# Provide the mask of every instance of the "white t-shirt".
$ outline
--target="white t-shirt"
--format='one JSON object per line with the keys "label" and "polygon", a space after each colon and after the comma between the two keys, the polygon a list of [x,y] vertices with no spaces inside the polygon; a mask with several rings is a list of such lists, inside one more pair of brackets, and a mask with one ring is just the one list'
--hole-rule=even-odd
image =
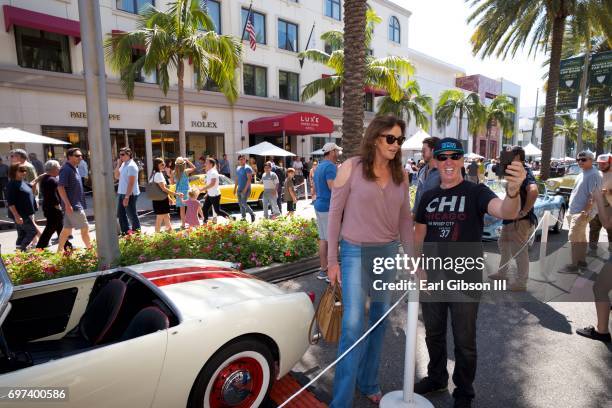
{"label": "white t-shirt", "polygon": [[301,161],[295,160],[294,162],[293,160],[292,167],[294,168],[296,176],[297,175],[302,176],[303,174],[303,165]]}
{"label": "white t-shirt", "polygon": [[213,181],[211,180],[216,180],[216,182],[215,186],[208,189],[207,192],[209,196],[214,197],[218,196],[221,194],[219,188],[219,175],[218,171],[214,168],[213,168],[206,172],[206,185],[208,185]]}
{"label": "white t-shirt", "polygon": [[161,172],[156,172],[152,178],[152,182],[159,183],[163,183],[165,186],[166,182],[165,178]]}
{"label": "white t-shirt", "polygon": [[139,195],[140,193],[138,182],[138,177],[139,169],[137,165],[131,158],[130,160],[123,163],[122,164],[119,170],[120,175],[119,180],[117,194],[127,194],[127,190],[129,182],[129,178],[134,175],[135,180],[131,194],[135,196]]}

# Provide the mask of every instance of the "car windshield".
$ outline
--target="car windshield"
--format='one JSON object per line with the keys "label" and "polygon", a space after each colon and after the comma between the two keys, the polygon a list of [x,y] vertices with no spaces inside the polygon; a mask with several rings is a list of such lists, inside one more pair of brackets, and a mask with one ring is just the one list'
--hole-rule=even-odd
{"label": "car windshield", "polygon": [[234,184],[233,180],[223,175],[219,175],[219,184],[222,185],[232,185]]}
{"label": "car windshield", "polygon": [[572,164],[568,169],[566,173],[566,175],[578,175],[580,172],[580,167],[576,164]]}

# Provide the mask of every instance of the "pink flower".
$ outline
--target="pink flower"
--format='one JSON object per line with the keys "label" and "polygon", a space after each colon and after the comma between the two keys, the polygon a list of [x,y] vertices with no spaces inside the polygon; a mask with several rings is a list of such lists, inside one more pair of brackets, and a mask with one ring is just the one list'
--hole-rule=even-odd
{"label": "pink flower", "polygon": [[141,262],[145,262],[146,260],[146,256],[142,255],[141,254],[138,258],[139,261]]}
{"label": "pink flower", "polygon": [[179,253],[181,249],[177,247],[174,247],[176,248],[172,248],[174,249],[172,250],[174,254],[178,254]]}
{"label": "pink flower", "polygon": [[292,251],[288,250],[284,252],[284,256],[286,257],[290,257],[291,256],[291,252]]}

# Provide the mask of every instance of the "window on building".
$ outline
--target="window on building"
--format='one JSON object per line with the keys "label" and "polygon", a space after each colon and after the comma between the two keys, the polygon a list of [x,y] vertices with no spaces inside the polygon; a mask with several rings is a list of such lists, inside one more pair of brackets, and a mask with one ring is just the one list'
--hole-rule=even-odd
{"label": "window on building", "polygon": [[340,21],[341,19],[341,0],[325,0],[325,15]]}
{"label": "window on building", "polygon": [[299,101],[299,74],[283,71],[279,71],[279,97],[282,99],[294,101]]}
{"label": "window on building", "polygon": [[279,19],[278,22],[278,46],[279,48],[294,52],[298,52],[298,25]]}
{"label": "window on building", "polygon": [[215,0],[208,0],[207,5],[207,12],[213,22],[215,26],[215,31],[217,34],[221,34],[221,11],[220,2]]}
{"label": "window on building", "polygon": [[245,64],[243,69],[243,73],[244,93],[247,95],[252,95],[256,96],[267,97],[267,69],[263,67]]}
{"label": "window on building", "polygon": [[[206,78],[202,87],[201,90],[211,91],[216,92],[220,92],[220,89],[216,83],[210,78]],[[194,87],[198,88],[197,87],[197,73],[194,73]]]}
{"label": "window on building", "polygon": [[27,28],[16,26],[15,31],[17,56],[19,66],[27,68],[58,72],[71,73],[71,67],[69,45],[69,40],[68,36]]}
{"label": "window on building", "polygon": [[374,54],[374,50],[370,48],[369,47],[366,51],[366,53],[368,56],[372,56],[373,58]]}
{"label": "window on building", "polygon": [[330,44],[326,42],[325,41],[324,50],[327,54],[330,54],[339,49],[338,47],[334,47]]}
{"label": "window on building", "polygon": [[[256,37],[256,42],[260,44],[266,44],[266,38],[265,19],[266,21],[265,15],[251,10],[253,21],[254,29]],[[245,27],[247,15],[248,15],[248,9],[243,8],[241,12],[242,12],[242,23],[241,27]],[[248,40],[250,35],[246,32],[244,32],[243,40]]]}
{"label": "window on building", "polygon": [[[135,78],[136,82],[156,84],[157,82],[157,71],[147,76],[142,68]],[[132,63],[135,63],[139,59],[145,55],[145,50],[132,49]]]}
{"label": "window on building", "polygon": [[370,112],[374,112],[374,97],[372,93],[366,93],[364,96],[364,107],[365,111]]}
{"label": "window on building", "polygon": [[116,5],[117,9],[131,13],[137,14],[143,11],[144,7],[149,6],[155,6],[155,0],[116,0]]}
{"label": "window on building", "polygon": [[327,92],[325,95],[325,102],[326,106],[339,107],[341,107],[342,103],[342,98],[341,89],[339,88],[331,92]]}
{"label": "window on building", "polygon": [[400,37],[401,32],[399,20],[394,16],[393,15],[390,19],[389,24],[389,40],[390,40],[399,44],[401,42],[400,39],[401,35]]}

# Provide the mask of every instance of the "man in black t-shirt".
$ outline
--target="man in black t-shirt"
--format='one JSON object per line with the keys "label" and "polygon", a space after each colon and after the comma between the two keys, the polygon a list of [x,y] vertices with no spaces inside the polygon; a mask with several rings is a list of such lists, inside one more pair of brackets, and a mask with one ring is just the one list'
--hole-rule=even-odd
{"label": "man in black t-shirt", "polygon": [[[58,239],[63,227],[63,214],[60,205],[60,199],[57,190],[58,183],[57,179],[60,169],[60,164],[55,160],[50,160],[45,163],[44,167],[45,173],[40,176],[37,180],[40,187],[39,189],[42,197],[42,205],[43,213],[46,219],[46,224],[36,248],[47,248],[53,233],[57,233]],[[66,245],[71,246],[68,240]]]}
{"label": "man in black t-shirt", "polygon": [[[440,187],[427,191],[422,197],[415,219],[415,245],[417,254],[424,253],[428,257],[449,257],[457,262],[462,257],[465,268],[446,270],[426,270],[428,280],[443,281],[450,276],[455,280],[465,280],[482,279],[482,269],[478,269],[472,261],[468,267],[466,258],[475,261],[483,256],[481,241],[485,213],[504,219],[514,219],[520,210],[519,189],[525,177],[525,170],[521,162],[513,162],[507,169],[507,195],[503,201],[485,185],[464,181],[461,175],[464,151],[461,143],[458,139],[444,138],[438,144],[434,152],[438,165],[441,181]],[[450,311],[455,348],[455,369],[453,373],[455,408],[470,407],[475,394],[472,386],[476,370],[476,323],[478,304],[473,298],[467,298],[463,301],[453,301],[462,296],[454,292],[445,301],[434,301],[425,293],[422,297],[422,312],[426,333],[426,342],[430,358],[427,377],[415,384],[414,392],[421,394],[446,389],[448,380],[446,335],[448,310]]]}
{"label": "man in black t-shirt", "polygon": [[[499,271],[488,276],[490,279],[499,280],[507,280],[507,274],[512,257],[515,259],[517,266],[517,275],[515,281],[511,283],[510,290],[515,291],[525,291],[527,287],[527,283],[529,272],[529,264],[528,243],[529,239],[533,232],[537,221],[533,208],[538,196],[538,189],[535,178],[528,166],[524,164],[526,171],[526,177],[520,188],[520,195],[521,209],[518,215],[515,219],[504,219],[501,233],[498,241],[501,257]],[[519,161],[523,164],[525,160],[525,153],[521,146],[516,146],[511,149],[515,156],[513,161]]]}

